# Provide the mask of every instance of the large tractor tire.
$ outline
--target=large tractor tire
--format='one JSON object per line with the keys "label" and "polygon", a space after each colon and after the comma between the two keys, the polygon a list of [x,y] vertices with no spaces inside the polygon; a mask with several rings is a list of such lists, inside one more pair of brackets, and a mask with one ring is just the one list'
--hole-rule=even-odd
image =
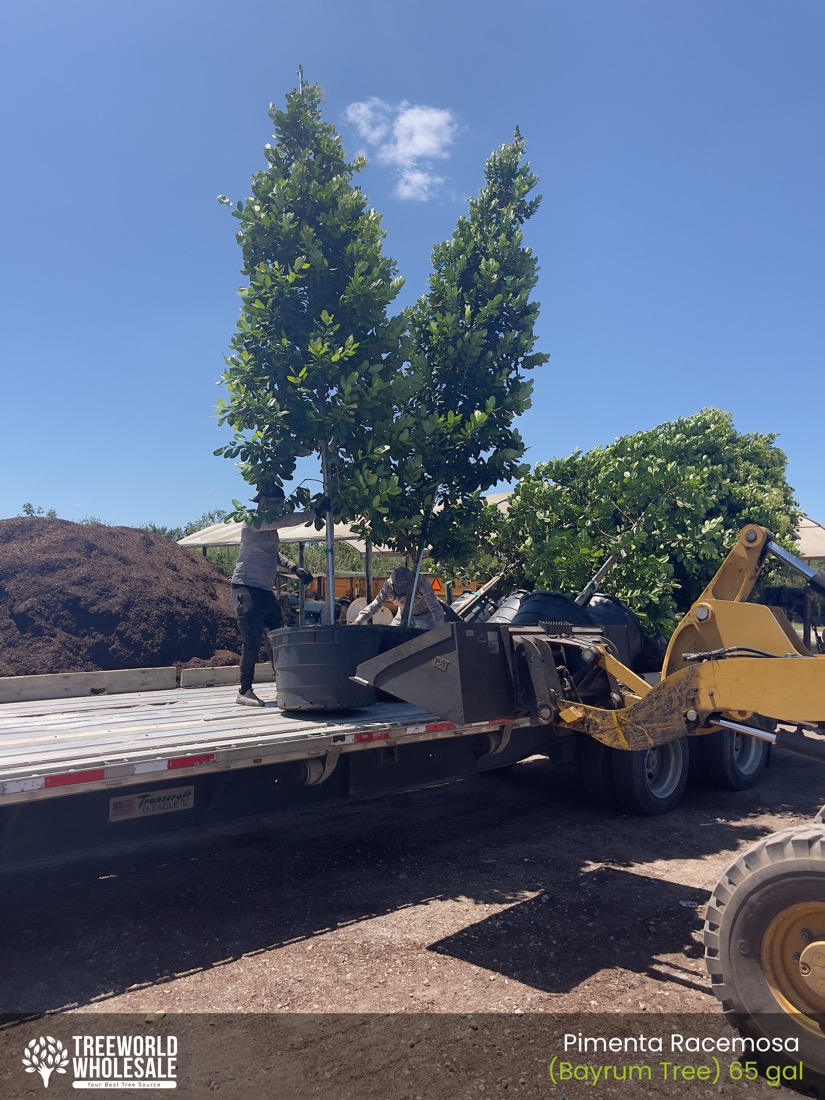
{"label": "large tractor tire", "polygon": [[[733,1027],[757,1043],[757,1050],[742,1055],[740,1060],[758,1062],[772,1083],[788,1085],[810,1095],[825,1097],[825,826],[816,823],[775,833],[754,844],[731,864],[716,885],[708,907],[704,931],[705,958],[714,991]],[[802,1078],[793,1075],[802,1064]]]}

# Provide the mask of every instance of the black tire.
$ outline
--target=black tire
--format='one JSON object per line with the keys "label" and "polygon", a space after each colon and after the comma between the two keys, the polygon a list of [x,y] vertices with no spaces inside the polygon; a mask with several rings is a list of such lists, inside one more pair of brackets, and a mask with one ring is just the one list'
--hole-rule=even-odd
{"label": "black tire", "polygon": [[610,748],[590,737],[583,736],[579,758],[580,776],[585,791],[590,799],[602,805],[613,807],[617,805],[613,758],[618,751]]}
{"label": "black tire", "polygon": [[648,815],[657,815],[669,812],[681,799],[688,779],[689,769],[689,751],[687,738],[680,738],[649,750],[635,751],[613,750],[613,771],[617,798],[622,807],[632,812]]}
{"label": "black tire", "polygon": [[732,730],[722,730],[693,740],[694,749],[698,749],[701,755],[704,777],[711,785],[728,790],[745,790],[756,784],[766,767],[770,747],[769,743]]}
{"label": "black tire", "polygon": [[[786,1049],[749,1053],[740,1059],[756,1061],[762,1066],[804,1066],[804,1077],[800,1082],[780,1078],[779,1082],[816,1096],[825,1096],[825,995],[805,984],[802,973],[807,959],[800,957],[809,942],[816,951],[825,938],[825,830],[820,824],[789,829],[762,839],[737,858],[720,878],[708,905],[704,932],[705,960],[714,991],[734,1029],[759,1042],[782,1040]],[[796,1040],[799,1049],[787,1049],[789,1040]]]}
{"label": "black tire", "polygon": [[543,591],[537,591],[525,596],[511,621],[513,625],[535,625],[543,621],[584,626],[592,625],[592,621],[586,608],[580,606],[570,597],[563,594]]}

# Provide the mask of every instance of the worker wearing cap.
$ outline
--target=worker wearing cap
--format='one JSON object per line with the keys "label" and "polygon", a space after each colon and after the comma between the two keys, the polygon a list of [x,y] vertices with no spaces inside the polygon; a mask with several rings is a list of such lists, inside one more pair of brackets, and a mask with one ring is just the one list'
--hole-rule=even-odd
{"label": "worker wearing cap", "polygon": [[[240,687],[236,702],[245,706],[264,707],[264,702],[255,693],[252,686],[256,661],[262,642],[266,640],[269,631],[280,628],[283,624],[281,611],[274,590],[279,569],[295,574],[302,584],[312,582],[312,574],[283,556],[279,549],[280,541],[277,529],[257,527],[248,522],[242,529],[239,555],[231,580],[231,593],[242,644],[240,671]],[[257,512],[283,512],[284,491],[278,486],[261,490],[251,500],[258,504]],[[305,522],[308,517],[296,512],[291,518],[296,522]]]}
{"label": "worker wearing cap", "polygon": [[[388,600],[398,604],[398,610],[393,620],[393,625],[404,625],[406,621],[406,614],[408,595],[413,586],[413,574],[409,568],[402,566],[394,569],[372,602],[365,606],[353,621],[353,625],[360,625],[373,615]],[[412,626],[424,629],[430,629],[444,624],[445,620],[444,610],[434,593],[431,583],[426,577],[419,575],[413,606]]]}

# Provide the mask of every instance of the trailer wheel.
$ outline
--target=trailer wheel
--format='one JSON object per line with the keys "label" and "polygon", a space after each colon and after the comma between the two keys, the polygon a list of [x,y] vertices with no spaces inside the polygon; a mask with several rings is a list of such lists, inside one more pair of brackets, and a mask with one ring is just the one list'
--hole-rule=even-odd
{"label": "trailer wheel", "polygon": [[[705,959],[714,991],[732,1025],[744,1035],[762,1043],[763,1052],[748,1053],[747,1058],[774,1067],[775,1084],[789,1084],[813,1095],[825,1096],[825,829],[819,824],[788,829],[761,840],[736,859],[718,881],[709,903],[704,930]],[[801,1062],[804,1074],[800,1083],[794,1072]],[[774,1049],[780,1040],[784,1049]]]}
{"label": "trailer wheel", "polygon": [[668,812],[681,800],[689,775],[689,751],[687,738],[680,738],[645,751],[613,750],[613,771],[617,798],[621,805],[629,811],[649,815],[656,815]]}
{"label": "trailer wheel", "polygon": [[[766,767],[770,745],[766,742],[732,730],[722,730],[693,740],[701,757],[704,774],[708,782],[720,788],[730,790],[745,790],[755,785]],[[766,728],[771,724],[759,718],[751,724]]]}

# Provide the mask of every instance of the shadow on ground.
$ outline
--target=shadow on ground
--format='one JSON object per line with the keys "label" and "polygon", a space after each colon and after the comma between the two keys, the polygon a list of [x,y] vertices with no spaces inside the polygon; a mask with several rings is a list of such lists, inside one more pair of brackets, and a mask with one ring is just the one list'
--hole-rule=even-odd
{"label": "shadow on ground", "polygon": [[693,787],[679,808],[661,819],[625,816],[585,803],[574,776],[536,758],[508,772],[356,804],[285,814],[272,825],[169,847],[6,876],[0,883],[5,900],[0,917],[0,1013],[44,1012],[105,1001],[130,989],[163,983],[184,973],[211,969],[242,956],[262,952],[435,899],[461,898],[478,907],[478,917],[457,933],[427,946],[540,990],[563,993],[608,966],[692,985],[691,972],[655,962],[659,956],[696,953],[697,910],[707,899],[713,880],[698,889],[658,876],[659,861],[700,859],[737,848],[772,830],[771,815],[810,819],[822,800],[822,770],[799,758],[781,757],[755,790],[734,794]]}

